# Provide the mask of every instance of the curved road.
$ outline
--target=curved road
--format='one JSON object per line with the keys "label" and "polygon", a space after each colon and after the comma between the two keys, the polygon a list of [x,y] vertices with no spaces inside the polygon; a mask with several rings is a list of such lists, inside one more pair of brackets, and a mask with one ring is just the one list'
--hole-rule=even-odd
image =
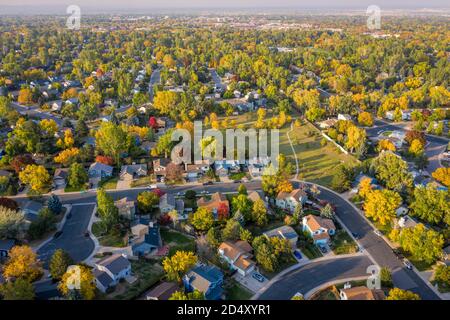
{"label": "curved road", "polygon": [[369,276],[367,273],[367,267],[373,264],[367,256],[362,255],[353,257],[339,258],[319,261],[309,263],[295,270],[291,271],[284,275],[259,295],[258,300],[289,300],[298,292],[304,294],[316,288],[320,285],[332,281],[365,276]]}

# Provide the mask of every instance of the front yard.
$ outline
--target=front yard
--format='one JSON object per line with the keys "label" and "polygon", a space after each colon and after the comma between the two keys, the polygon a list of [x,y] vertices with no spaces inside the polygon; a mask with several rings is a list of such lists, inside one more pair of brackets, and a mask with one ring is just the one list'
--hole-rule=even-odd
{"label": "front yard", "polygon": [[341,229],[336,231],[336,233],[332,238],[331,247],[335,255],[344,254],[348,254],[355,253],[358,251],[358,247],[354,240],[351,237],[345,230]]}
{"label": "front yard", "polygon": [[117,185],[117,183],[119,179],[118,177],[113,177],[108,179],[102,180],[98,183],[98,187],[100,188],[101,187],[105,189],[106,190],[116,189]]}
{"label": "front yard", "polygon": [[138,279],[134,283],[130,284],[125,281],[120,283],[115,289],[114,291],[106,296],[107,299],[122,300],[132,300],[137,298],[151,287],[156,283],[161,280],[164,274],[163,269],[159,262],[156,260],[148,260],[143,259],[136,261],[131,261],[132,271],[133,275]]}
{"label": "front yard", "polygon": [[94,222],[91,230],[93,234],[99,241],[100,245],[110,247],[126,247],[128,244],[127,238],[128,239],[126,232],[118,230],[111,230],[109,233],[105,234],[101,224],[101,222]]}
{"label": "front yard", "polygon": [[250,300],[250,299],[253,295],[253,293],[249,291],[249,290],[245,288],[235,280],[231,278],[224,286],[227,301],[228,300]]}

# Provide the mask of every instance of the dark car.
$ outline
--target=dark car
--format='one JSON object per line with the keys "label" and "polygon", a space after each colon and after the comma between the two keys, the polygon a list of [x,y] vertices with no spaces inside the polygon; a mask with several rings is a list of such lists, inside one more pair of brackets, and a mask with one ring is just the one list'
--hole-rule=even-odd
{"label": "dark car", "polygon": [[327,248],[323,246],[319,246],[320,250],[323,254],[327,253]]}
{"label": "dark car", "polygon": [[208,185],[212,185],[214,183],[211,181],[207,181],[209,182],[204,182],[203,184],[204,186]]}
{"label": "dark car", "polygon": [[72,213],[70,213],[68,214],[66,219],[71,219],[72,217]]}
{"label": "dark car", "polygon": [[302,260],[302,256],[299,250],[295,250],[293,253],[296,258],[300,260],[301,258]]}
{"label": "dark car", "polygon": [[352,236],[356,239],[359,239],[359,234],[357,233],[352,232]]}
{"label": "dark car", "polygon": [[89,237],[90,235],[89,231],[86,231],[84,234],[85,237]]}
{"label": "dark car", "polygon": [[234,180],[236,181],[232,181],[235,183],[242,183],[242,180]]}
{"label": "dark car", "polygon": [[57,231],[54,235],[53,237],[56,239],[60,237],[62,235],[63,231]]}

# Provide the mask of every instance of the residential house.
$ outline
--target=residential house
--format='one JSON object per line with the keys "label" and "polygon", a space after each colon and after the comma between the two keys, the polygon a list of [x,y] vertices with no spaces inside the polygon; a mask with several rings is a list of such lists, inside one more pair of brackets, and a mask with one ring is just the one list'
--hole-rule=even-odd
{"label": "residential house", "polygon": [[185,288],[187,292],[191,292],[195,290],[202,292],[205,296],[206,300],[220,300],[223,294],[223,290],[222,286],[224,277],[222,272],[218,268],[214,266],[201,265],[195,267],[191,270],[184,276],[183,281]]}
{"label": "residential house", "polygon": [[135,241],[132,245],[132,249],[133,255],[138,256],[143,256],[150,253],[154,250],[158,249],[162,247],[162,240],[160,234],[160,228],[158,224],[150,222],[148,228],[148,232]]}
{"label": "residential house", "polygon": [[265,169],[271,162],[270,158],[268,157],[257,157],[247,161],[247,165],[248,171],[252,177],[256,178],[262,176],[263,173]]}
{"label": "residential house", "polygon": [[134,220],[136,212],[135,201],[128,197],[125,197],[116,201],[115,200],[115,205],[118,209],[119,213],[119,215],[128,219],[129,220]]}
{"label": "residential house", "polygon": [[176,210],[180,215],[183,214],[184,210],[184,201],[181,199],[176,199],[174,195],[172,194],[166,193],[160,197],[159,207],[161,213],[167,213],[173,210]]}
{"label": "residential house", "polygon": [[216,160],[214,163],[214,167],[216,175],[220,177],[224,177],[231,173],[239,173],[241,169],[238,161],[236,160]]}
{"label": "residential house", "polygon": [[209,164],[203,163],[200,163],[196,164],[185,164],[184,166],[185,172],[185,176],[187,180],[195,180],[199,178],[205,174],[210,168]]}
{"label": "residential house", "polygon": [[255,262],[250,258],[254,257],[252,253],[253,249],[248,242],[240,240],[240,241],[233,242],[227,241],[220,244],[218,251],[220,257],[226,261],[232,270],[236,270],[240,275],[245,276],[247,275],[255,269]]}
{"label": "residential house", "polygon": [[54,183],[57,188],[60,187],[64,188],[66,185],[66,180],[68,176],[69,170],[68,168],[56,168],[55,171],[54,175],[53,180]]}
{"label": "residential house", "polygon": [[268,205],[261,193],[257,191],[253,191],[248,194],[248,200],[249,198],[252,202],[256,202],[258,200],[262,200],[265,204],[265,205],[267,209]]}
{"label": "residential house", "polygon": [[352,117],[348,114],[338,114],[338,118],[336,119],[346,121],[351,121],[352,119]]}
{"label": "residential house", "polygon": [[127,181],[131,181],[137,178],[147,176],[148,173],[146,164],[134,164],[132,165],[125,165],[121,167],[120,178],[122,180]]}
{"label": "residential house", "polygon": [[345,288],[340,290],[340,299],[343,300],[383,300],[385,299],[385,295],[383,291],[379,289],[370,289],[364,286],[359,286],[357,287],[349,288]]}
{"label": "residential house", "polygon": [[167,167],[171,161],[169,161],[171,160],[166,158],[162,158],[153,161],[153,170],[154,174],[157,179],[165,178],[166,174],[166,171]]}
{"label": "residential house", "polygon": [[7,258],[10,251],[14,246],[16,241],[9,239],[6,240],[0,240],[0,258]]}
{"label": "residential house", "polygon": [[408,215],[406,215],[401,217],[400,217],[397,222],[399,227],[402,228],[414,228],[418,223],[416,220]]}
{"label": "residential house", "polygon": [[131,264],[125,255],[119,254],[114,254],[101,260],[95,264],[95,268],[93,272],[95,279],[96,285],[99,290],[104,293],[110,288],[118,284],[120,280],[125,278],[131,275]]}
{"label": "residential house", "polygon": [[276,206],[282,209],[287,210],[293,212],[297,206],[298,205],[303,205],[308,199],[308,197],[305,191],[301,189],[295,189],[289,193],[287,192],[279,192],[278,194],[275,202]]}
{"label": "residential house", "polygon": [[152,149],[154,149],[156,146],[156,142],[146,141],[145,141],[140,144],[140,148],[145,151],[145,152],[150,153]]}
{"label": "residential house", "polygon": [[197,200],[197,207],[200,208],[200,207],[209,209],[212,212],[216,219],[217,219],[217,215],[219,207],[224,207],[228,212],[230,207],[229,202],[224,194],[217,192],[213,194],[212,194],[210,200],[205,197],[201,197],[201,198]]}
{"label": "residential house", "polygon": [[53,102],[51,106],[51,110],[57,112],[61,111],[62,107],[62,101],[57,101]]}
{"label": "residential house", "polygon": [[338,120],[333,118],[319,122],[318,124],[321,129],[327,129],[335,126]]}
{"label": "residential house", "polygon": [[111,177],[113,173],[113,167],[102,163],[96,162],[94,162],[94,163],[90,165],[88,172],[90,177],[97,178],[102,178],[100,179]]}
{"label": "residential house", "polygon": [[303,231],[308,232],[313,239],[314,243],[320,245],[327,244],[329,241],[331,236],[335,234],[336,228],[334,222],[330,219],[320,217],[309,214],[311,215],[304,216],[302,222],[303,227]]}
{"label": "residential house", "polygon": [[290,243],[293,248],[295,248],[297,243],[298,238],[298,234],[297,233],[292,227],[288,226],[285,225],[271,230],[263,233],[267,238],[271,238],[276,237],[289,240]]}
{"label": "residential house", "polygon": [[169,299],[172,295],[174,293],[179,290],[178,284],[177,284],[173,282],[162,282],[155,287],[151,290],[144,294],[146,300],[169,300]]}

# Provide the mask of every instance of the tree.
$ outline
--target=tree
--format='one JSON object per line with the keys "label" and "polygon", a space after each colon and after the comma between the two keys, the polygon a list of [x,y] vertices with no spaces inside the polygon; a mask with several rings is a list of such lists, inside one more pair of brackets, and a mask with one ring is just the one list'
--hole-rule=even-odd
{"label": "tree", "polygon": [[37,254],[28,246],[15,246],[10,250],[9,257],[3,269],[3,276],[6,278],[19,278],[27,280],[30,282],[33,282],[42,276],[43,273],[41,265],[37,258]]}
{"label": "tree", "polygon": [[393,241],[397,241],[406,252],[409,252],[414,260],[424,261],[431,264],[442,255],[442,250],[444,243],[444,239],[442,235],[431,229],[427,229],[421,222],[412,228],[404,228],[399,232],[391,237]]}
{"label": "tree", "polygon": [[373,117],[371,113],[367,112],[360,112],[358,116],[358,123],[362,126],[369,127],[373,126]]}
{"label": "tree", "polygon": [[222,232],[222,239],[225,240],[237,240],[240,238],[241,228],[242,228],[239,222],[233,219],[229,219],[231,220],[228,220]]}
{"label": "tree", "polygon": [[361,197],[366,198],[372,191],[372,179],[368,177],[366,177],[362,179],[361,180],[358,187],[358,193]]}
{"label": "tree", "polygon": [[78,163],[74,163],[70,166],[68,174],[68,185],[71,187],[75,189],[80,189],[84,187],[89,180],[88,174],[82,164]]}
{"label": "tree", "polygon": [[204,300],[205,298],[203,293],[197,290],[194,290],[194,291],[187,293],[187,294],[181,291],[175,291],[171,296],[169,299],[170,300]]}
{"label": "tree", "polygon": [[175,281],[180,282],[183,274],[185,274],[190,268],[196,264],[198,259],[196,255],[192,252],[188,251],[177,251],[173,256],[165,258],[162,263],[165,272],[169,281]]}
{"label": "tree", "polygon": [[409,154],[413,156],[414,157],[418,157],[424,154],[424,146],[419,139],[414,139],[411,143],[411,144],[408,150]]}
{"label": "tree", "polygon": [[171,110],[176,110],[176,105],[179,99],[178,95],[176,92],[168,91],[158,91],[155,96],[153,102],[153,104],[156,110],[157,110],[162,114],[169,114]]}
{"label": "tree", "polygon": [[28,105],[32,103],[33,101],[33,96],[32,92],[30,88],[23,88],[19,90],[18,103],[24,105]]}
{"label": "tree", "polygon": [[38,193],[44,193],[49,187],[51,183],[51,178],[48,172],[44,166],[38,165],[28,165],[24,170],[19,173],[19,177],[22,182],[29,185],[32,190]]}
{"label": "tree", "polygon": [[390,222],[396,215],[396,209],[400,206],[401,202],[401,198],[399,194],[395,192],[390,190],[385,189],[383,190],[375,190],[369,193],[364,204],[365,215],[369,217],[383,225],[385,225]]}
{"label": "tree", "polygon": [[406,188],[412,186],[412,177],[409,171],[408,166],[406,162],[396,155],[390,152],[382,152],[373,162],[373,166],[377,177],[379,181],[382,181],[387,188],[400,192]]}
{"label": "tree", "polygon": [[79,298],[85,300],[93,300],[95,297],[96,286],[95,283],[95,278],[90,268],[84,265],[77,265],[69,267],[62,277],[58,285],[58,289],[64,296],[74,298],[72,297]]}
{"label": "tree", "polygon": [[445,217],[450,215],[450,204],[449,204],[447,192],[442,190],[438,190],[432,185],[428,185],[425,187],[418,187],[414,189],[413,198],[414,199],[410,206],[414,215],[427,222],[437,224],[441,222]]}
{"label": "tree", "polygon": [[208,243],[211,247],[216,248],[219,246],[222,241],[222,237],[221,233],[219,229],[214,227],[209,229],[206,235],[206,239]]}
{"label": "tree", "polygon": [[217,209],[217,212],[218,220],[224,220],[228,219],[229,215],[229,209],[227,204],[225,203],[220,203]]}
{"label": "tree", "polygon": [[166,179],[169,181],[178,181],[182,179],[182,173],[183,175],[182,167],[172,162],[168,164],[166,170]]}
{"label": "tree", "polygon": [[446,290],[450,289],[450,266],[439,264],[436,268],[434,274],[434,279],[438,284],[440,288]]}
{"label": "tree", "polygon": [[254,239],[252,243],[252,247],[254,248],[255,256],[258,263],[262,268],[268,272],[274,272],[278,267],[278,259],[274,252],[274,250],[270,241],[267,237],[263,236],[259,236]]}
{"label": "tree", "polygon": [[246,220],[251,220],[252,202],[247,196],[248,195],[240,194],[239,195],[233,198],[232,200],[232,204],[233,212],[235,213],[238,211],[243,215]]}
{"label": "tree", "polygon": [[348,149],[352,152],[356,151],[354,150],[359,150],[365,145],[366,141],[366,132],[364,129],[356,127],[357,126],[350,126],[347,131],[347,140],[345,144]]}
{"label": "tree", "polygon": [[241,228],[240,237],[241,240],[244,241],[249,242],[247,243],[252,243],[253,237],[252,233],[247,229],[243,228]]}
{"label": "tree", "polygon": [[267,209],[263,200],[259,199],[258,199],[253,203],[252,212],[252,221],[253,221],[259,226],[263,226],[267,225],[268,221]]}
{"label": "tree", "polygon": [[78,159],[80,154],[80,150],[77,148],[69,148],[71,149],[66,149],[60,152],[54,159],[54,162],[64,164],[62,165],[67,166],[74,162],[79,160]]}
{"label": "tree", "polygon": [[320,215],[321,217],[334,220],[335,216],[334,215],[334,210],[332,206],[328,203],[320,210]]}
{"label": "tree", "polygon": [[95,162],[96,162],[111,166],[114,164],[114,160],[111,157],[99,155],[97,157],[96,155]]}
{"label": "tree", "polygon": [[344,165],[340,165],[336,167],[332,180],[331,184],[332,188],[338,192],[343,192],[350,189],[351,187],[354,176],[354,173],[352,168],[348,166]]}
{"label": "tree", "polygon": [[396,151],[396,147],[395,146],[390,140],[386,139],[383,139],[379,141],[377,147],[377,151],[380,152],[384,150],[391,151],[395,152]]}
{"label": "tree", "polygon": [[35,296],[34,287],[29,280],[21,278],[19,278],[13,281],[9,281],[1,285],[0,286],[0,295],[2,295],[4,300],[34,300]]}
{"label": "tree", "polygon": [[0,239],[9,238],[11,239],[16,238],[20,231],[24,229],[25,225],[25,221],[24,216],[22,213],[12,209],[0,206]]}
{"label": "tree", "polygon": [[426,143],[425,134],[419,131],[411,130],[409,131],[407,131],[405,137],[405,141],[410,145],[412,144],[413,140],[414,140],[418,139],[421,143],[423,145],[427,144]]}
{"label": "tree", "polygon": [[12,167],[15,171],[18,174],[28,166],[28,165],[35,164],[35,163],[31,155],[29,154],[21,154],[23,155],[19,155],[15,156],[11,162],[11,165]]}
{"label": "tree", "polygon": [[41,239],[46,233],[55,229],[56,219],[54,213],[50,209],[46,208],[42,208],[39,212],[36,220],[32,221],[27,231],[27,234],[30,240]]}
{"label": "tree", "polygon": [[381,283],[383,287],[392,287],[393,283],[392,279],[392,275],[390,271],[387,267],[382,267],[380,270],[380,277]]}
{"label": "tree", "polygon": [[140,193],[139,192],[137,199],[137,205],[140,212],[141,213],[145,214],[150,213],[153,211],[153,207],[159,204],[159,198],[157,194],[153,192],[149,191],[145,191]]}
{"label": "tree", "polygon": [[440,182],[444,185],[448,187],[450,187],[450,168],[437,168],[432,174],[433,178]]}
{"label": "tree", "polygon": [[196,229],[200,231],[205,231],[209,230],[212,226],[214,222],[214,218],[212,213],[209,209],[204,207],[199,207],[196,212],[189,217],[190,221],[190,222],[194,227]]}
{"label": "tree", "polygon": [[420,296],[410,291],[397,288],[394,288],[390,290],[387,298],[385,299],[388,300],[420,300]]}
{"label": "tree", "polygon": [[283,180],[281,181],[280,181],[277,187],[277,192],[279,193],[281,192],[288,193],[292,192],[293,188],[292,183],[288,180]]}
{"label": "tree", "polygon": [[110,122],[103,122],[95,135],[96,141],[96,146],[106,155],[112,157],[115,161],[115,163],[119,168],[121,155],[129,150],[130,144],[127,132],[120,126],[114,124]]}
{"label": "tree", "polygon": [[18,203],[13,199],[4,197],[0,197],[0,207],[8,208],[9,209],[13,210],[17,210],[19,207]]}
{"label": "tree", "polygon": [[68,253],[61,249],[57,249],[54,253],[50,261],[49,266],[49,270],[51,275],[53,279],[60,280],[64,275],[65,274],[68,267],[73,264],[73,260],[72,259]]}
{"label": "tree", "polygon": [[263,173],[262,178],[262,189],[269,197],[274,198],[278,194],[277,191],[279,180],[279,179],[273,166],[270,164],[265,170]]}
{"label": "tree", "polygon": [[99,214],[102,224],[107,233],[113,226],[119,222],[119,213],[117,208],[114,204],[114,201],[112,197],[106,193],[104,189],[100,188],[97,193],[97,210]]}
{"label": "tree", "polygon": [[238,194],[248,195],[247,194],[247,189],[244,184],[240,184],[238,188]]}
{"label": "tree", "polygon": [[62,209],[62,204],[60,200],[57,195],[52,194],[50,198],[48,199],[47,203],[47,207],[51,210],[53,214],[57,215],[61,213]]}

